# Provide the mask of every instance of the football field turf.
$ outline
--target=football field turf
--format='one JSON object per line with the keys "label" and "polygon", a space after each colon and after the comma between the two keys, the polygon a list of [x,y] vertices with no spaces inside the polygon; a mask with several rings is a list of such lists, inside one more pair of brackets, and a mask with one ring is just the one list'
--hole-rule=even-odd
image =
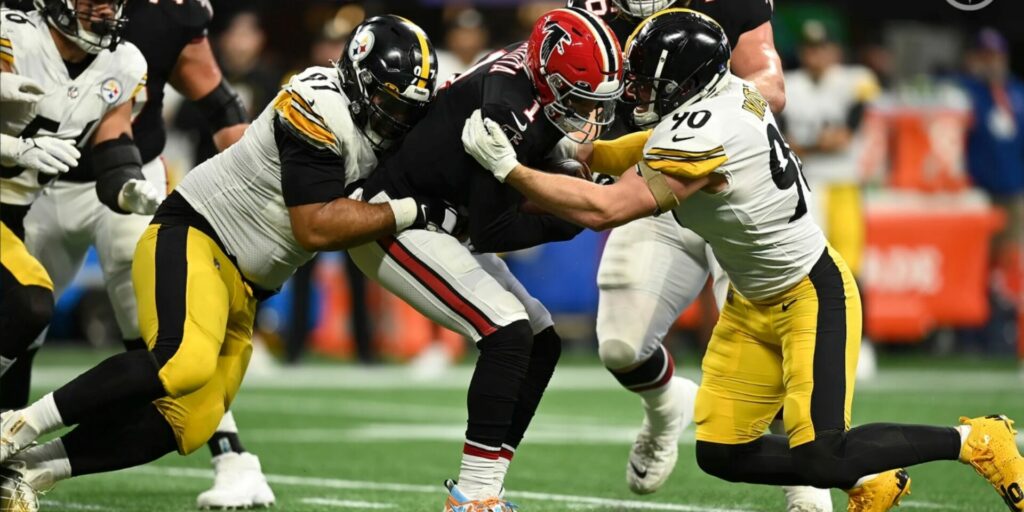
{"label": "football field turf", "polygon": [[[405,367],[383,366],[368,369],[346,365],[314,365],[250,373],[233,408],[245,447],[259,456],[278,498],[277,511],[395,510],[440,511],[445,494],[441,481],[457,476],[465,417],[465,390],[472,367],[455,367],[437,381],[416,381]],[[587,359],[561,365],[507,477],[508,496],[526,512],[663,510],[668,511],[782,511],[782,492],[770,487],[730,484],[702,474],[694,461],[693,427],[685,432],[675,473],[659,493],[642,497],[631,494],[623,481],[626,456],[643,414],[636,397],[618,388],[610,376]],[[883,421],[953,424],[959,415],[977,416],[997,412],[1013,415],[1024,424],[1024,387],[1012,362],[956,363],[946,361],[933,367],[902,362],[883,366],[876,381],[859,385],[854,408],[855,424]],[[90,476],[64,482],[43,497],[43,511],[193,511],[195,496],[210,485],[209,452],[204,449],[186,458],[172,454],[146,467],[113,474]],[[902,510],[995,511],[1006,510],[991,487],[967,467],[950,461],[912,468],[912,495],[904,501]],[[41,351],[34,391],[36,396],[58,385],[102,358],[102,354],[54,348]],[[845,510],[845,494],[833,492],[836,510]],[[682,374],[695,379],[691,358]]]}

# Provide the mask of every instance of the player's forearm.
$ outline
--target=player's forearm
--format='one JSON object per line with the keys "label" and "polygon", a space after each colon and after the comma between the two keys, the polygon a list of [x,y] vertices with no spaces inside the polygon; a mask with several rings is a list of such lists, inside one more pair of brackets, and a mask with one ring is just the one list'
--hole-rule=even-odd
{"label": "player's forearm", "polygon": [[763,69],[745,78],[753,83],[758,90],[768,102],[772,112],[778,114],[784,109],[786,103],[785,84],[781,69],[774,66],[769,68]]}
{"label": "player's forearm", "polygon": [[329,202],[291,208],[291,221],[294,235],[301,246],[308,251],[327,251],[348,249],[394,233],[396,229],[395,212],[389,203],[372,204],[345,198],[339,198]]}
{"label": "player's forearm", "polygon": [[540,172],[519,164],[508,176],[506,181],[538,206],[551,213],[576,224],[598,231],[615,227],[617,220],[611,201],[605,200],[609,189],[588,181],[562,175]]}
{"label": "player's forearm", "polygon": [[249,125],[247,122],[226,127],[213,134],[213,141],[218,151],[223,151],[238,141],[242,136]]}

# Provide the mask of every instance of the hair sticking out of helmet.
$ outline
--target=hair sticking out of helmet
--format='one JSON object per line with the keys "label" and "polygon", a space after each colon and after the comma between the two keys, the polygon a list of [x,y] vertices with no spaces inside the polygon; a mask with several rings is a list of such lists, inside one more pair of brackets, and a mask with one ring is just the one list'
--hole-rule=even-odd
{"label": "hair sticking out of helmet", "polygon": [[724,30],[710,17],[688,9],[668,9],[651,16],[636,29],[627,41],[624,104],[633,107],[631,119],[626,120],[636,128],[646,128],[654,125],[665,116],[678,108],[692,104],[716,93],[728,83],[730,48]]}
{"label": "hair sticking out of helmet", "polygon": [[123,14],[126,0],[34,0],[34,6],[46,19],[49,24],[87,53],[95,54],[105,50],[113,51],[123,38],[123,32],[128,20]]}
{"label": "hair sticking out of helmet", "polygon": [[643,19],[669,7],[676,1],[674,0],[612,0],[619,10],[630,16]]}
{"label": "hair sticking out of helmet", "polygon": [[535,24],[528,41],[527,65],[537,91],[538,99],[547,119],[573,140],[584,142],[596,139],[604,128],[614,121],[615,103],[623,92],[622,77],[623,69],[621,49],[613,33],[600,18],[582,9],[557,9],[544,14]]}
{"label": "hair sticking out of helmet", "polygon": [[436,80],[437,60],[433,46],[423,30],[407,19],[392,15],[369,18],[354,29],[348,45],[337,66],[339,70],[344,91],[350,102],[350,110],[356,124],[378,152],[384,150],[402,137],[423,117],[433,92]]}

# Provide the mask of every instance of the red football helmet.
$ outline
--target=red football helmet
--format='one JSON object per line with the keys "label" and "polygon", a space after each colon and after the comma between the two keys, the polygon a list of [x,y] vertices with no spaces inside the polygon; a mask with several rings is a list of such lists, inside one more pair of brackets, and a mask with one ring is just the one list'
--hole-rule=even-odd
{"label": "red football helmet", "polygon": [[621,49],[617,39],[605,22],[588,11],[574,8],[552,10],[540,17],[534,26],[528,42],[527,65],[539,96],[539,101],[547,118],[570,138],[579,142],[587,142],[598,138],[602,128],[611,124],[614,119],[615,103],[623,91],[623,70]]}

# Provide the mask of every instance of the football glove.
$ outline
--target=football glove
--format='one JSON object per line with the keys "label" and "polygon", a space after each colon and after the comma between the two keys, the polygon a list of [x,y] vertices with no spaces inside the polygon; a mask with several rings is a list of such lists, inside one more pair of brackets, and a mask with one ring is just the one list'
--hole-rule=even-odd
{"label": "football glove", "polygon": [[0,101],[7,102],[30,103],[34,103],[40,100],[44,94],[43,88],[37,83],[31,79],[14,73],[6,72],[0,72]]}
{"label": "football glove", "polygon": [[145,180],[131,179],[124,183],[118,195],[118,206],[125,211],[142,215],[151,215],[155,213],[159,205],[163,199],[163,195],[155,185]]}
{"label": "football glove", "polygon": [[73,142],[52,137],[19,138],[2,134],[0,138],[0,160],[5,165],[21,167],[38,171],[45,174],[56,175],[65,172],[78,165],[78,160],[81,155]]}
{"label": "football glove", "polygon": [[498,124],[492,120],[483,118],[481,111],[477,108],[465,123],[462,135],[462,140],[465,150],[483,167],[492,173],[499,181],[504,182],[508,176],[519,164],[515,151],[511,143]]}

